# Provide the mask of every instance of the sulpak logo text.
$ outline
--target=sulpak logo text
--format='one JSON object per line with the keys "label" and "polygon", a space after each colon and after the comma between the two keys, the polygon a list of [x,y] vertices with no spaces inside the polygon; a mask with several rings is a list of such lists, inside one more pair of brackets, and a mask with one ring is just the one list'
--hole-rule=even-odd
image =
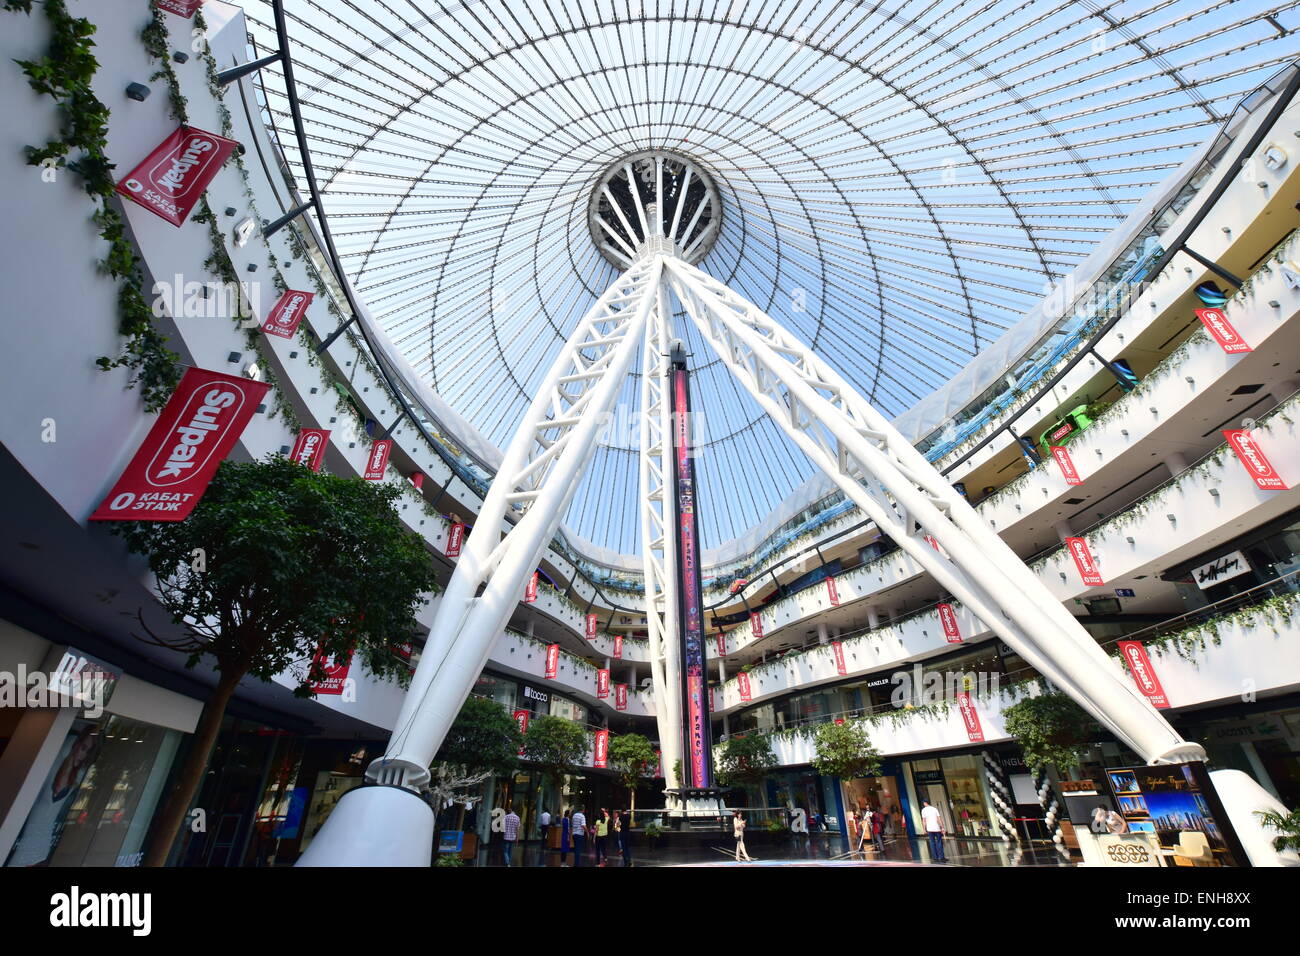
{"label": "sulpak logo text", "polygon": [[620,660],[623,656],[623,635],[614,635],[614,644],[613,657]]}
{"label": "sulpak logo text", "polygon": [[1117,644],[1138,688],[1150,701],[1154,707],[1161,709],[1169,708],[1170,704],[1143,645],[1140,641],[1121,641]]}
{"label": "sulpak logo text", "polygon": [[[513,716],[516,722],[521,735],[526,735],[528,728],[530,711],[524,709],[518,709],[513,712]],[[521,746],[518,751],[518,756],[524,756],[525,752],[525,747]]]}
{"label": "sulpak logo text", "polygon": [[364,478],[372,481],[383,480],[393,442],[391,439],[381,439],[373,442],[365,471]]}
{"label": "sulpak logo text", "polygon": [[615,705],[617,711],[622,711],[626,710],[627,704],[628,684],[616,684],[614,693]]}
{"label": "sulpak logo text", "polygon": [[291,339],[294,335],[308,307],[313,300],[314,293],[292,290],[288,290],[282,294],[271,310],[262,326],[262,331],[268,335]]}
{"label": "sulpak logo text", "polygon": [[749,616],[750,620],[752,640],[760,640],[764,637],[762,617],[761,612],[751,612]]}
{"label": "sulpak logo text", "polygon": [[606,729],[596,731],[593,750],[593,764],[595,768],[605,768],[607,764],[609,731]]}
{"label": "sulpak logo text", "polygon": [[749,701],[751,698],[751,690],[749,674],[743,671],[737,674],[737,681],[741,701]]}
{"label": "sulpak logo text", "polygon": [[968,741],[972,743],[983,742],[984,738],[978,714],[975,708],[970,692],[961,692],[956,695],[958,705],[968,736]]}
{"label": "sulpak logo text", "polygon": [[847,672],[842,643],[838,641],[832,642],[832,649],[838,675],[846,675]]}
{"label": "sulpak logo text", "polygon": [[538,572],[534,571],[527,582],[525,596],[525,603],[536,603],[538,592]]}
{"label": "sulpak logo text", "polygon": [[1195,310],[1198,317],[1214,339],[1220,345],[1224,352],[1230,354],[1247,353],[1252,351],[1250,346],[1235,329],[1222,310],[1215,308],[1204,308]]}
{"label": "sulpak logo text", "polygon": [[727,653],[726,644],[726,637],[724,632],[720,631],[715,637],[716,650],[718,657],[726,657]]}
{"label": "sulpak logo text", "polygon": [[117,192],[178,227],[185,222],[207,186],[238,145],[236,141],[189,126],[182,125],[156,148],[115,187]]}
{"label": "sulpak logo text", "polygon": [[585,619],[585,636],[588,641],[592,641],[596,638],[598,631],[598,616],[593,613],[587,613]]}
{"label": "sulpak logo text", "polygon": [[610,669],[599,669],[597,673],[597,697],[603,699],[608,698],[610,685]]}
{"label": "sulpak logo text", "polygon": [[839,606],[840,602],[836,581],[833,576],[828,575],[826,579],[828,596],[831,606]]}
{"label": "sulpak logo text", "polygon": [[454,522],[449,529],[446,552],[447,557],[460,557],[465,534],[465,524],[461,522]]}
{"label": "sulpak logo text", "polygon": [[324,460],[324,454],[329,442],[330,430],[318,429],[302,429],[289,458],[294,462],[309,468],[314,472],[319,472]]}
{"label": "sulpak logo text", "polygon": [[946,603],[938,603],[937,609],[947,643],[962,643],[962,638],[953,607]]}
{"label": "sulpak logo text", "polygon": [[1066,447],[1053,445],[1050,450],[1058,465],[1065,480],[1068,485],[1078,485],[1083,482]]}
{"label": "sulpak logo text", "polygon": [[547,679],[556,679],[558,672],[559,653],[560,649],[558,644],[551,644],[547,646],[545,661],[545,668],[544,677]]}
{"label": "sulpak logo text", "polygon": [[1287,490],[1287,485],[1260,448],[1248,430],[1240,429],[1223,431],[1227,440],[1257,486],[1264,490]]}
{"label": "sulpak logo text", "polygon": [[211,371],[190,367],[133,458],[90,520],[127,520],[180,521],[188,517],[264,397],[270,385]]}
{"label": "sulpak logo text", "polygon": [[1094,562],[1092,555],[1085,539],[1078,537],[1066,537],[1065,543],[1075,563],[1083,584],[1089,587],[1097,587],[1104,586],[1104,581]]}

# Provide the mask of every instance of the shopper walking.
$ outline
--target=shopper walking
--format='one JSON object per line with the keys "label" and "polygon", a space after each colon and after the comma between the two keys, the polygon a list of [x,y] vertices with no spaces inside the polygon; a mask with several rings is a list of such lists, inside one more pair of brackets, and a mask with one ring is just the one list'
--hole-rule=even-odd
{"label": "shopper walking", "polygon": [[565,865],[567,856],[571,846],[571,829],[572,825],[570,808],[566,808],[561,819],[560,862],[561,867]]}
{"label": "shopper walking", "polygon": [[521,821],[519,817],[511,807],[504,819],[503,849],[504,865],[508,867],[512,865],[512,857]]}
{"label": "shopper walking", "polygon": [[860,853],[864,850],[867,832],[867,811],[865,807],[860,807],[854,813],[853,819],[856,831],[856,842],[854,850],[855,853]]}
{"label": "shopper walking", "polygon": [[927,834],[931,858],[935,862],[947,862],[944,850],[944,829],[940,812],[928,800],[923,802],[923,808],[921,814],[924,828]]}
{"label": "shopper walking", "polygon": [[746,827],[746,822],[741,811],[733,811],[733,834],[736,841],[736,862],[753,860],[748,854],[744,842],[744,834]]}
{"label": "shopper walking", "polygon": [[610,823],[609,810],[600,807],[595,825],[595,857],[597,866],[605,866],[608,849],[608,839]]}
{"label": "shopper walking", "polygon": [[579,809],[572,814],[571,829],[575,859],[575,867],[581,866],[581,862],[586,846],[587,823],[585,814]]}
{"label": "shopper walking", "polygon": [[884,843],[884,830],[886,817],[883,810],[875,810],[872,815],[871,825],[871,829],[873,841],[878,852],[883,856],[885,848]]}
{"label": "shopper walking", "polygon": [[539,827],[542,845],[542,855],[544,859],[548,846],[548,835],[551,824],[551,815],[544,805],[539,818]]}

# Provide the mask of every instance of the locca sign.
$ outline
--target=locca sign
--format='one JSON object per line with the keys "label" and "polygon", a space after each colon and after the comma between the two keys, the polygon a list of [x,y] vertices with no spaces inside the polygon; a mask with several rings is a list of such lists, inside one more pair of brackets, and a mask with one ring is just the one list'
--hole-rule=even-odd
{"label": "locca sign", "polygon": [[184,223],[209,183],[237,146],[238,142],[183,124],[152,152],[116,186],[116,191],[177,226]]}
{"label": "locca sign", "polygon": [[182,521],[189,515],[260,403],[270,385],[197,368],[189,368],[136,454],[100,507],[90,516],[90,520],[135,520]]}

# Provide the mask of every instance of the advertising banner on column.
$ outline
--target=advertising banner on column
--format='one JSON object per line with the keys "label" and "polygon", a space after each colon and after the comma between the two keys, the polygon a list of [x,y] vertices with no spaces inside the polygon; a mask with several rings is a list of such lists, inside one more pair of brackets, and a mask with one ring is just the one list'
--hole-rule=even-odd
{"label": "advertising banner on column", "polygon": [[323,463],[325,451],[328,445],[330,430],[322,429],[302,429],[299,434],[290,456],[291,460],[310,469],[314,472],[319,472]]}
{"label": "advertising banner on column", "polygon": [[[520,709],[513,712],[513,716],[517,723],[521,734],[526,734],[529,721],[529,711],[524,709]],[[519,757],[525,755],[525,748],[521,746],[518,752]]]}
{"label": "advertising banner on column", "polygon": [[364,478],[372,481],[383,480],[393,442],[391,439],[381,439],[373,442],[367,462]]}
{"label": "advertising banner on column", "polygon": [[606,768],[607,764],[609,730],[598,730],[595,735],[594,748],[594,768]]}
{"label": "advertising banner on column", "polygon": [[832,649],[836,665],[837,675],[845,675],[847,672],[842,643],[838,641],[832,642]]}
{"label": "advertising banner on column", "polygon": [[594,640],[598,632],[598,618],[596,614],[592,613],[587,613],[585,619],[585,636],[588,641]]}
{"label": "advertising banner on column", "polygon": [[1223,311],[1217,308],[1201,308],[1194,311],[1210,334],[1226,353],[1231,354],[1246,353],[1252,351],[1250,346],[1235,329]]}
{"label": "advertising banner on column", "polygon": [[526,586],[525,603],[536,603],[538,592],[538,572],[535,571],[530,577]]}
{"label": "advertising banner on column", "polygon": [[835,579],[833,576],[826,576],[827,591],[831,606],[839,606],[840,600]]}
{"label": "advertising banner on column", "polygon": [[1143,644],[1138,641],[1119,641],[1118,646],[1137,686],[1156,708],[1165,709],[1170,707],[1169,702]]}
{"label": "advertising banner on column", "polygon": [[974,703],[969,692],[960,692],[956,697],[959,709],[968,734],[968,740],[973,743],[985,741],[978,714],[975,708]]}
{"label": "advertising banner on column", "polygon": [[458,557],[460,556],[465,534],[465,524],[461,522],[454,522],[450,527],[448,533],[446,553],[447,557]]}
{"label": "advertising banner on column", "polygon": [[545,678],[550,679],[556,679],[558,671],[559,644],[552,644],[547,647],[545,663]]}
{"label": "advertising banner on column", "polygon": [[613,642],[614,643],[613,656],[616,659],[621,659],[623,656],[623,641],[624,639],[622,635],[615,635]]}
{"label": "advertising banner on column", "polygon": [[203,4],[205,0],[155,0],[158,9],[180,16],[187,19],[191,18]]}
{"label": "advertising banner on column", "polygon": [[239,144],[233,140],[183,124],[159,145],[116,186],[117,193],[149,210],[175,226],[180,226],[186,221],[209,183]]}
{"label": "advertising banner on column", "polygon": [[749,674],[743,671],[737,674],[737,681],[741,701],[749,701],[751,698],[751,692]]}
{"label": "advertising banner on column", "polygon": [[1067,484],[1072,485],[1080,485],[1082,481],[1068,451],[1065,447],[1052,445],[1050,450],[1058,465]]}
{"label": "advertising banner on column", "polygon": [[1093,557],[1085,539],[1077,537],[1066,537],[1065,543],[1075,563],[1082,582],[1085,586],[1092,587],[1104,586],[1104,582],[1100,573],[1095,564]]}
{"label": "advertising banner on column", "polygon": [[617,711],[623,711],[627,709],[628,684],[616,684],[614,694],[615,706]]}
{"label": "advertising banner on column", "polygon": [[1287,490],[1287,485],[1266,456],[1248,430],[1239,429],[1223,431],[1226,439],[1256,485],[1262,490]]}
{"label": "advertising banner on column", "polygon": [[610,671],[607,669],[598,669],[597,676],[597,697],[603,699],[609,697],[610,677]]}
{"label": "advertising banner on column", "polygon": [[962,638],[953,607],[946,603],[938,603],[937,608],[945,637],[948,643],[962,643]]}
{"label": "advertising banner on column", "polygon": [[344,691],[352,657],[352,652],[340,656],[326,655],[318,648],[313,660],[312,668],[313,672],[318,667],[325,673],[321,679],[309,681],[309,685],[316,694],[341,695]]}
{"label": "advertising banner on column", "polygon": [[180,521],[188,517],[267,392],[268,384],[192,367],[188,369],[126,469],[91,517],[90,521],[123,520]]}
{"label": "advertising banner on column", "polygon": [[271,310],[262,326],[262,331],[268,335],[291,339],[294,335],[307,309],[314,297],[314,293],[294,290],[288,290],[282,294]]}
{"label": "advertising banner on column", "polygon": [[752,612],[749,616],[752,636],[754,640],[758,640],[762,639],[764,635],[761,612]]}

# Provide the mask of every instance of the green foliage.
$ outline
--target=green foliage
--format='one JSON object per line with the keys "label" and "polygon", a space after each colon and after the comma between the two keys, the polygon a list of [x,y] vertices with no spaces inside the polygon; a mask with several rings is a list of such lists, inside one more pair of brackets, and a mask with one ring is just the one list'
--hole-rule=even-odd
{"label": "green foliage", "polygon": [[443,853],[438,856],[435,866],[440,867],[464,867],[464,862],[460,856],[454,853]]}
{"label": "green foliage", "polygon": [[612,737],[609,743],[608,752],[609,761],[618,774],[621,783],[630,791],[634,791],[645,774],[654,768],[657,758],[654,748],[649,739],[640,734],[630,733]]}
{"label": "green foliage", "polygon": [[656,823],[649,823],[643,828],[643,832],[647,838],[652,841],[656,840],[663,835],[663,829]]}
{"label": "green foliage", "polygon": [[587,734],[581,726],[561,717],[542,715],[531,719],[524,741],[527,759],[539,766],[546,780],[558,787],[564,776],[577,771],[579,762],[586,756],[588,747]]}
{"label": "green foliage", "polygon": [[1285,814],[1274,811],[1256,811],[1263,825],[1279,832],[1279,836],[1273,838],[1273,845],[1275,850],[1284,851],[1289,849],[1300,850],[1300,808]]}
{"label": "green foliage", "polygon": [[1090,749],[1096,734],[1096,725],[1092,718],[1064,693],[1054,692],[1021,700],[1003,711],[1006,731],[1018,741],[1028,766],[1039,771],[1048,764],[1054,764],[1061,773],[1077,766]]}
{"label": "green foliage", "polygon": [[847,721],[841,724],[832,722],[819,725],[815,737],[815,754],[813,765],[819,774],[847,779],[879,775],[881,756],[872,745],[865,726],[859,721]]}
{"label": "green foliage", "polygon": [[719,749],[715,762],[715,774],[719,783],[725,786],[739,786],[757,784],[765,778],[770,770],[776,766],[777,761],[768,736],[763,734],[748,734],[729,738]]}
{"label": "green foliage", "polygon": [[519,751],[524,739],[513,716],[497,702],[489,699],[472,696],[466,700],[435,757],[435,761],[455,764],[473,772],[487,771],[499,775],[511,772],[517,765]]}
{"label": "green foliage", "polygon": [[[162,604],[185,630],[185,637],[153,640],[188,654],[188,667],[210,654],[223,674],[248,673],[264,681],[313,658],[318,646],[325,655],[347,656],[354,649],[372,675],[406,681],[409,667],[391,649],[407,640],[415,628],[415,610],[437,585],[424,544],[406,530],[391,506],[396,492],[380,483],[315,473],[278,456],[248,463],[223,462],[206,493],[189,518],[181,522],[122,522],[112,526],[132,551],[146,555],[157,580]],[[315,663],[303,670],[297,696],[313,696],[308,682],[324,677]]]}

